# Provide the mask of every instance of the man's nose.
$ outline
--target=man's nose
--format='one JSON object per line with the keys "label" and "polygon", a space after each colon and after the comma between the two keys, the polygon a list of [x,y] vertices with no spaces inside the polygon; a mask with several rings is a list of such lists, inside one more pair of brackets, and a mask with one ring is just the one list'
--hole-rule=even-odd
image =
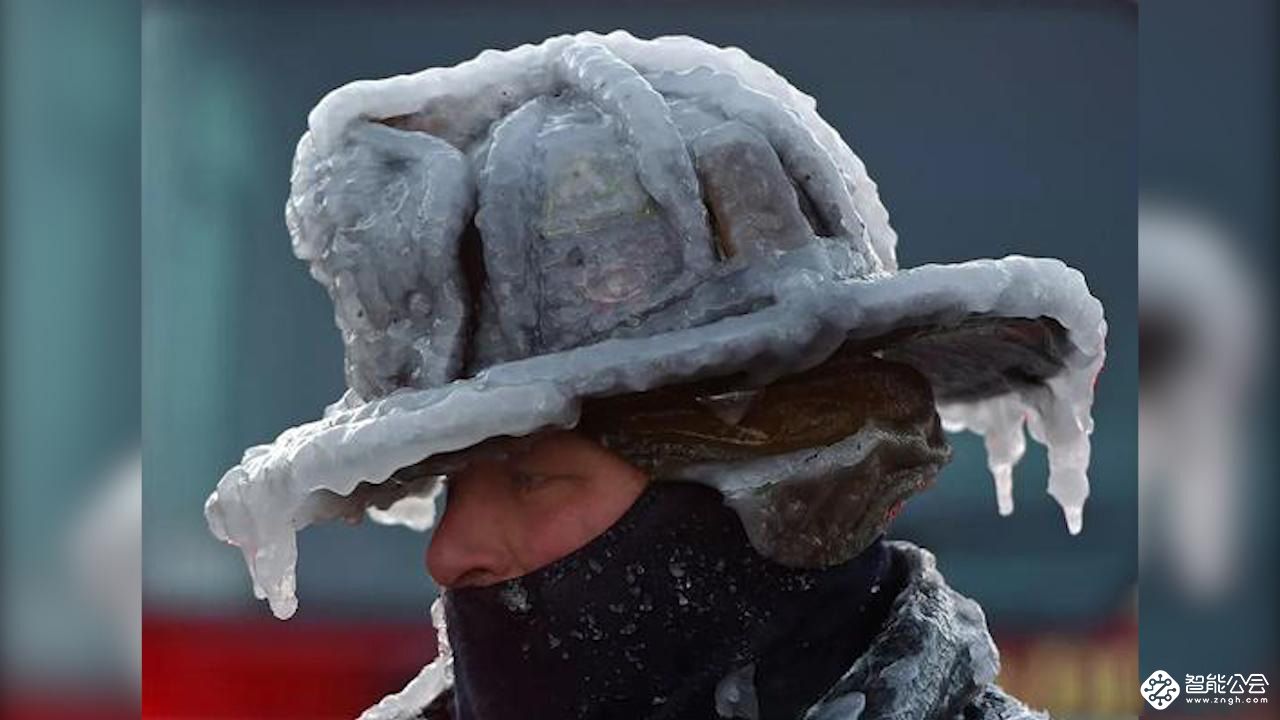
{"label": "man's nose", "polygon": [[518,575],[514,570],[516,562],[506,537],[503,519],[509,500],[501,490],[507,485],[500,465],[471,466],[464,472],[447,479],[445,510],[433,532],[426,554],[427,571],[437,585],[446,588],[488,585]]}

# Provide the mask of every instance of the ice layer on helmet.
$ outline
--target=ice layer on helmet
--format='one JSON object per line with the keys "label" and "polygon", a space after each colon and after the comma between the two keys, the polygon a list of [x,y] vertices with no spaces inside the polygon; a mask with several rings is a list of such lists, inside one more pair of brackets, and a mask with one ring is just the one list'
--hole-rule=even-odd
{"label": "ice layer on helmet", "polygon": [[[271,444],[254,446],[222,477],[204,509],[214,535],[242,549],[257,594],[282,618],[295,612],[296,531],[312,523],[377,507],[379,520],[394,521],[412,507],[423,526],[426,503],[395,504],[401,497],[432,491],[434,479],[387,484],[397,469],[501,435],[523,436],[545,426],[573,427],[581,399],[651,389],[667,383],[742,372],[761,382],[815,366],[847,340],[878,337],[904,324],[951,323],[968,316],[1053,319],[1064,328],[1070,345],[1062,371],[1042,385],[1012,389],[996,397],[938,408],[949,430],[971,429],[985,438],[1003,511],[1010,509],[1011,468],[1023,451],[1023,428],[1050,449],[1049,493],[1061,504],[1071,532],[1079,531],[1086,498],[1093,382],[1104,358],[1105,320],[1079,273],[1054,260],[1017,257],[896,271],[895,236],[866,169],[834,130],[817,116],[813,100],[737,48],[721,49],[687,37],[640,41],[625,33],[582,33],[502,52],[487,51],[468,63],[385,80],[355,82],[326,96],[310,115],[310,130],[300,145],[294,180],[306,188],[289,208],[296,250],[333,294],[348,351],[349,392],[317,421],[286,430]],[[696,195],[699,172],[710,179],[741,162],[767,170],[778,164],[801,181],[805,205],[788,210],[792,232],[803,213],[819,237],[753,268],[722,261],[712,278],[638,326],[596,343],[510,360],[440,386],[462,363],[460,341],[468,316],[456,270],[460,250],[455,240],[475,204],[469,162],[493,153],[474,180],[481,190],[475,223],[507,238],[528,231],[509,209],[520,205],[518,167],[501,167],[520,155],[494,154],[506,133],[515,142],[556,108],[538,99],[562,82],[576,83],[620,120],[623,139],[657,151],[637,161],[638,180],[661,207],[686,252],[684,267],[702,267],[708,220]],[[519,282],[522,256],[508,253],[486,258],[494,285]],[[498,329],[506,342],[519,343],[531,320],[512,307]],[[715,138],[741,138],[743,146],[777,153],[726,159]],[[397,191],[365,197],[351,178],[386,184]],[[432,131],[412,135],[365,121],[394,119],[404,128]],[[670,105],[661,110],[644,88],[660,91]],[[757,228],[743,227],[739,233],[748,248]],[[697,133],[691,158],[680,137]],[[309,231],[301,226],[315,217],[327,223]],[[430,167],[412,162],[424,154],[436,159]],[[353,132],[368,135],[352,146]]]}
{"label": "ice layer on helmet", "polygon": [[[462,449],[496,435],[521,436],[547,426],[571,427],[576,423],[580,398],[647,390],[674,381],[744,371],[765,379],[813,367],[832,353],[845,339],[878,335],[907,319],[945,318],[967,313],[1026,318],[1028,313],[1051,316],[1067,330],[1073,349],[1062,372],[1045,386],[1017,390],[990,400],[938,408],[949,429],[973,428],[998,449],[1026,424],[1033,438],[1049,447],[1051,470],[1049,491],[1062,506],[1070,530],[1079,531],[1087,486],[1093,381],[1102,363],[1105,326],[1099,302],[1089,294],[1082,275],[1056,260],[1013,257],[947,266],[927,265],[868,282],[829,284],[801,270],[776,282],[776,303],[755,312],[652,338],[619,338],[558,353],[509,362],[445,386],[423,390],[403,390],[382,399],[349,407],[341,402],[330,407],[322,419],[286,430],[273,444],[250,447],[241,463],[226,473],[206,503],[206,516],[215,535],[242,548],[259,598],[268,598],[276,615],[287,618],[294,610],[295,532],[313,522],[357,511],[333,497],[350,495],[361,483],[376,484],[430,455]],[[993,468],[1010,463],[1015,454],[1002,449],[993,456]]]}

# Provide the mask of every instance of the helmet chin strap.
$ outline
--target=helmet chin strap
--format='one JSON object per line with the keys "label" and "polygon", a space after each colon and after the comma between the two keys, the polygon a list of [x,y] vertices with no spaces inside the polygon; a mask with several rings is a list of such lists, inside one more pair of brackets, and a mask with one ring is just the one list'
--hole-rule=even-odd
{"label": "helmet chin strap", "polygon": [[691,483],[655,481],[615,525],[581,549],[529,575],[490,586],[445,591],[444,604],[455,672],[454,717],[463,719],[524,720],[531,718],[717,718],[717,688],[729,681],[740,704],[753,693],[760,719],[798,717],[850,667],[875,637],[893,599],[897,584],[887,548],[878,540],[849,562],[822,570],[791,569],[763,557],[750,545],[739,519],[715,490]]}

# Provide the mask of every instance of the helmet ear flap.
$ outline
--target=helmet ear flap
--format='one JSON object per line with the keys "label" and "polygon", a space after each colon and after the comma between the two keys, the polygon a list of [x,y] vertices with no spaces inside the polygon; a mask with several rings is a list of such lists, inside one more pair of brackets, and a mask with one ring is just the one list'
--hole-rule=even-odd
{"label": "helmet ear flap", "polygon": [[851,352],[839,352],[821,365],[759,388],[748,387],[736,376],[584,402],[578,429],[659,479],[699,481],[717,488],[740,516],[756,550],[776,561],[794,567],[827,567],[853,558],[882,532],[903,501],[929,484],[951,456],[927,380],[912,367]]}

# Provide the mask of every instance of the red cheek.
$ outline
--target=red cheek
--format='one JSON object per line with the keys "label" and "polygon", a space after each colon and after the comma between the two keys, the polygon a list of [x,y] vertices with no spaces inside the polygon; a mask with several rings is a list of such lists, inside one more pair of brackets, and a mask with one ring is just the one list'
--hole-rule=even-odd
{"label": "red cheek", "polygon": [[587,544],[599,534],[587,508],[569,504],[550,508],[545,508],[534,517],[529,517],[524,526],[521,559],[525,572],[530,572],[550,564],[572,553]]}

